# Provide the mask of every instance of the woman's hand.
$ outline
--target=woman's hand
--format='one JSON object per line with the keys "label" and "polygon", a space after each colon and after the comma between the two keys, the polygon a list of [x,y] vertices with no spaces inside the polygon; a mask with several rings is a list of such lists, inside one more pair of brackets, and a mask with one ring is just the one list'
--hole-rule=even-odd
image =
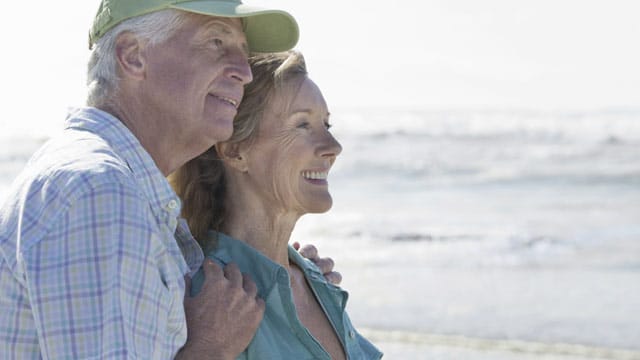
{"label": "woman's hand", "polygon": [[317,250],[315,246],[310,244],[306,245],[301,248],[300,242],[294,242],[293,247],[304,257],[310,260],[319,267],[325,277],[327,281],[335,285],[339,285],[342,281],[342,277],[340,273],[333,271],[334,265],[334,261],[330,258],[320,258]]}

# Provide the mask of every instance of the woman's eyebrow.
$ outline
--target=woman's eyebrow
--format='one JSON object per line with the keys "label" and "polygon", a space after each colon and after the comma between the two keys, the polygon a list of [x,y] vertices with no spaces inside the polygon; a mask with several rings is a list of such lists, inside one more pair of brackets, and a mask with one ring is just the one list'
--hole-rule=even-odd
{"label": "woman's eyebrow", "polygon": [[[313,114],[314,111],[311,109],[298,109],[300,110],[295,110],[291,112],[291,116],[295,115],[300,113],[309,115]],[[327,118],[329,118],[331,114],[330,112],[327,112],[326,115]]]}
{"label": "woman's eyebrow", "polygon": [[290,114],[304,113],[311,114],[312,112],[312,110],[310,109],[298,109],[300,110],[295,110]]}

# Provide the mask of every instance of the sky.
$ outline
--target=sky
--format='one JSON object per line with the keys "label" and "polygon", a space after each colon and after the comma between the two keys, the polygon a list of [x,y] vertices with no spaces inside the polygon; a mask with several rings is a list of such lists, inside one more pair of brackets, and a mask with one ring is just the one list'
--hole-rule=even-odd
{"label": "sky", "polygon": [[[245,0],[250,4],[287,9],[298,19],[301,35],[298,47],[305,55],[312,78],[320,85],[331,108],[465,109],[506,108],[588,110],[607,108],[640,108],[640,0],[419,0],[389,1],[367,0]],[[98,0],[71,0],[59,2],[41,0],[36,2],[13,2],[6,11],[0,29],[3,51],[0,88],[4,113],[3,127],[46,131],[59,126],[68,106],[79,106],[84,102],[89,27],[98,5]],[[8,123],[7,119],[21,118],[26,120]],[[60,120],[32,120],[36,117]]]}

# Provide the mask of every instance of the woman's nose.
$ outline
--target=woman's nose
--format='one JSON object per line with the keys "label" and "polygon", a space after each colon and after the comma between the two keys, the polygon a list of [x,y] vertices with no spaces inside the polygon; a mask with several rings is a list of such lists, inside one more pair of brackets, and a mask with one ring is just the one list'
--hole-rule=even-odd
{"label": "woman's nose", "polygon": [[342,149],[341,145],[335,138],[331,133],[327,132],[324,137],[321,145],[318,149],[318,155],[322,157],[337,157],[341,153]]}

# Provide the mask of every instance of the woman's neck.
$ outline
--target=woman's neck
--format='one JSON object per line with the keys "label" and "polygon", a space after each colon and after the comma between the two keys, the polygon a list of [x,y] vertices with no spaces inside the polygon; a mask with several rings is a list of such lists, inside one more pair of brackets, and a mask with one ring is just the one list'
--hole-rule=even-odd
{"label": "woman's neck", "polygon": [[227,201],[227,216],[222,231],[236,239],[244,242],[282,266],[289,270],[288,249],[288,244],[291,234],[299,216],[294,214],[269,208],[260,202],[254,201],[250,202],[243,195],[239,197],[228,197],[234,201]]}

